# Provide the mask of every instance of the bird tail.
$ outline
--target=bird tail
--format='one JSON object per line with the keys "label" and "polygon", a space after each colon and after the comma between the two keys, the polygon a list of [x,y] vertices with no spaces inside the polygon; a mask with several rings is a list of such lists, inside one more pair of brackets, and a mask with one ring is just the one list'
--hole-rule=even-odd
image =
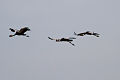
{"label": "bird tail", "polygon": [[98,33],[97,35],[94,36],[99,37],[100,37]]}
{"label": "bird tail", "polygon": [[100,34],[96,33],[93,32],[93,35],[97,37],[99,37]]}

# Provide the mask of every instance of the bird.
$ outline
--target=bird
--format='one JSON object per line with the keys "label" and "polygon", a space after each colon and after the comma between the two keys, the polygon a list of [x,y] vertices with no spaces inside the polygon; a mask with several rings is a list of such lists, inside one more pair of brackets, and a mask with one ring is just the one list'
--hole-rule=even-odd
{"label": "bird", "polygon": [[100,34],[94,32],[86,31],[87,32],[80,33],[78,34],[74,32],[74,35],[81,36],[89,35],[93,35],[97,37],[99,37]]}
{"label": "bird", "polygon": [[12,35],[9,35],[9,37],[13,37],[13,36],[17,35],[21,36],[20,35],[28,37],[30,37],[24,33],[31,30],[27,27],[24,27],[22,28],[20,30],[16,30],[16,29],[9,28],[10,32],[11,31],[16,33]]}
{"label": "bird", "polygon": [[57,42],[67,42],[73,45],[74,46],[76,45],[72,43],[73,39],[77,39],[73,37],[66,38],[54,39],[50,37],[47,37],[51,40],[55,40]]}

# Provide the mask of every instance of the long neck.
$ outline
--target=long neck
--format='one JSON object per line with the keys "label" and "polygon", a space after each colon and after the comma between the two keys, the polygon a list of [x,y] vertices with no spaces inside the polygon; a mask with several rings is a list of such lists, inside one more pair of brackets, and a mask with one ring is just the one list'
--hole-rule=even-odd
{"label": "long neck", "polygon": [[9,35],[9,37],[11,37],[15,36],[15,34],[13,35]]}

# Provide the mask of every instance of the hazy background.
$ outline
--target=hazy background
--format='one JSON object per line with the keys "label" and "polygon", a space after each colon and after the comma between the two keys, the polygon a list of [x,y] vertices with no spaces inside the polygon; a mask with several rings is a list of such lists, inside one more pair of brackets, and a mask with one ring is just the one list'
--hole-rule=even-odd
{"label": "hazy background", "polygon": [[[0,0],[0,80],[120,80],[120,42],[120,32],[119,34],[120,26],[120,0]],[[68,37],[76,37],[73,34],[74,30],[77,33],[83,32],[88,30],[97,32],[101,34],[99,38],[92,36],[77,37],[78,38],[72,42],[76,45],[75,47],[68,43],[57,43],[48,39],[48,36],[55,38]],[[29,38],[21,36],[17,36],[10,38],[8,36],[13,33],[9,31],[9,27],[19,29],[24,26],[28,26],[32,31],[26,33],[31,36]]]}

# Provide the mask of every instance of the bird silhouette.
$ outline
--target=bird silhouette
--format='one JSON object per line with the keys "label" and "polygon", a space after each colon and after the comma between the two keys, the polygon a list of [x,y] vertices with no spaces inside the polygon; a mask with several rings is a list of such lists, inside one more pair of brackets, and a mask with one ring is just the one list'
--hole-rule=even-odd
{"label": "bird silhouette", "polygon": [[16,33],[12,35],[9,35],[9,37],[13,37],[13,36],[17,35],[21,36],[20,35],[28,37],[30,37],[24,33],[31,30],[27,27],[23,27],[25,28],[22,28],[19,30],[14,29],[10,28],[8,29],[11,31]]}
{"label": "bird silhouette", "polygon": [[74,46],[76,45],[72,43],[73,39],[77,39],[73,37],[65,38],[56,39],[49,37],[47,37],[51,40],[55,40],[57,42],[67,42],[73,45]]}
{"label": "bird silhouette", "polygon": [[89,35],[93,35],[97,37],[99,37],[100,34],[88,31],[81,33],[78,34],[74,32],[74,35],[81,36]]}

